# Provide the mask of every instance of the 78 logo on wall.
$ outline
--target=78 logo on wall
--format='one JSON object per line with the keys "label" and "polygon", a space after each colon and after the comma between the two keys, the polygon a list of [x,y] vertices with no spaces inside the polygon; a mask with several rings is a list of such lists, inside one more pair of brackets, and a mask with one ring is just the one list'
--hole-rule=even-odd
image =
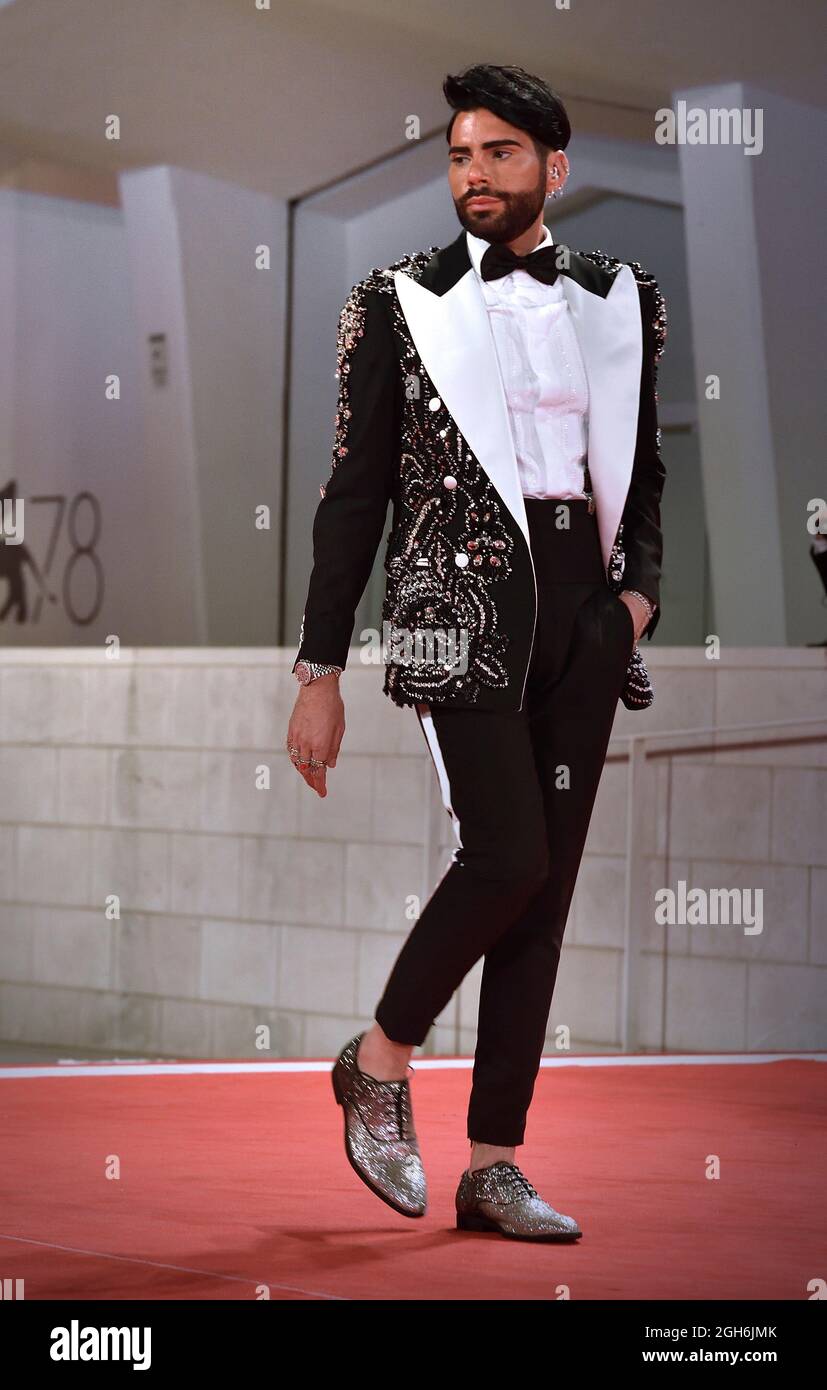
{"label": "78 logo on wall", "polygon": [[[18,497],[16,481],[12,481],[0,493],[0,622],[35,623],[39,621],[44,601],[55,604],[60,600],[69,620],[78,625],[87,625],[95,619],[102,605],[104,590],[103,568],[96,549],[101,529],[101,511],[98,499],[90,491],[82,491],[69,498],[65,493],[25,498]],[[51,508],[49,528],[38,560],[26,538],[26,526],[31,531],[34,520],[31,509],[37,507]],[[63,534],[68,538],[69,554],[58,564],[56,558]]]}

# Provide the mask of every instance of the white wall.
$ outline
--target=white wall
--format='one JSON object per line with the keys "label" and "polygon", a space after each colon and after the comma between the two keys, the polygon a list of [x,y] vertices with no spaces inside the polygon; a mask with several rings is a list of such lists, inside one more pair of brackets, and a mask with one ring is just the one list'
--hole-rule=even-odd
{"label": "white wall", "polygon": [[[29,621],[20,625],[8,618],[0,626],[0,642],[20,645],[103,640],[115,619],[139,641],[149,640],[157,619],[159,595],[151,584],[165,538],[148,524],[148,500],[142,474],[142,406],[135,386],[139,369],[121,214],[116,209],[0,189],[0,255],[8,297],[0,343],[0,419],[4,420],[0,489],[16,478],[19,495],[25,497],[26,542],[42,569],[54,547],[46,583],[58,601],[37,603],[39,588],[28,573]],[[102,566],[104,600],[98,619],[88,626],[75,624],[67,611],[66,579],[69,573],[69,603],[82,617],[93,609],[96,585],[91,561],[80,560],[68,571],[73,551],[66,513],[82,490],[91,492],[100,505],[101,531],[95,550]],[[120,374],[124,388],[118,404],[104,400],[104,379],[113,370]],[[91,510],[83,506],[76,517],[85,544],[91,530]],[[59,497],[66,511],[57,529],[59,503],[35,503],[37,497]],[[6,586],[0,583],[0,609],[5,604]]]}
{"label": "white wall", "polygon": [[[121,181],[137,336],[143,351],[140,380],[146,426],[145,468],[156,504],[153,523],[164,532],[164,601],[159,617],[163,625],[149,641],[238,644],[274,641],[277,634],[281,497],[281,435],[284,350],[286,207],[279,201],[193,172],[163,168],[124,174]],[[171,377],[164,388],[154,386],[148,368],[148,336],[161,330],[167,334]],[[262,503],[271,509],[271,530],[255,530],[254,511]],[[270,268],[255,266],[258,246],[269,247]]]}
{"label": "white wall", "polygon": [[[428,896],[455,842],[418,720],[381,695],[381,672],[351,662],[343,678],[349,726],[326,799],[315,797],[290,764],[282,743],[295,693],[291,649],[129,649],[114,663],[94,649],[0,652],[0,1041],[170,1056],[256,1057],[256,1028],[270,1026],[272,1056],[330,1056],[370,1018],[410,924],[406,914],[410,894]],[[649,887],[762,888],[765,930],[749,937],[736,927],[656,926],[651,895],[642,905],[641,1046],[669,1050],[815,1049],[827,1046],[827,841],[827,743],[701,752],[651,762],[635,819],[649,871]],[[568,1024],[574,1051],[619,1048],[627,769],[613,743],[600,787],[567,933],[549,1030]],[[700,649],[662,647],[647,652],[657,699],[647,713],[618,711],[615,734],[825,715],[825,652],[801,649],[732,650],[710,663]],[[432,1030],[427,1051],[468,1053],[474,1044],[480,961]],[[424,830],[429,796],[441,859]],[[120,897],[120,920],[108,920],[103,907],[109,894]],[[260,766],[271,769],[268,789],[256,785]]]}
{"label": "white wall", "polygon": [[[827,399],[822,384],[827,293],[822,272],[823,192],[813,174],[827,135],[825,111],[788,101],[760,88],[737,82],[675,93],[689,108],[758,111],[763,122],[762,152],[748,156],[739,144],[689,144],[679,147],[685,203],[686,255],[710,557],[711,584],[715,597],[716,629],[724,641],[740,643],[798,644],[825,639],[823,591],[810,556],[807,502],[826,495],[823,442],[827,433]],[[708,399],[709,377],[719,380],[719,395]]]}
{"label": "white wall", "polygon": [[[0,643],[7,645],[100,643],[112,633],[128,644],[274,642],[277,633],[281,500],[281,426],[284,362],[286,208],[277,200],[189,172],[155,168],[122,176],[122,210],[0,189],[0,302],[5,330],[0,341],[0,490],[14,478],[25,503],[26,541],[56,600],[38,603],[39,584],[25,571],[28,620],[0,622]],[[92,557],[75,558],[69,525],[75,498],[91,492],[99,508],[100,532]],[[149,336],[166,334],[169,375],[166,386],[155,385],[150,374]],[[86,546],[93,530],[91,507],[82,503],[76,518],[76,539]],[[262,503],[271,508],[271,530],[255,530],[254,509]],[[270,247],[271,269],[256,269],[253,250],[263,243]],[[101,608],[91,624],[73,621],[92,612],[100,575]],[[116,374],[121,398],[107,401],[104,382]],[[6,602],[6,584],[0,579],[0,610]]]}

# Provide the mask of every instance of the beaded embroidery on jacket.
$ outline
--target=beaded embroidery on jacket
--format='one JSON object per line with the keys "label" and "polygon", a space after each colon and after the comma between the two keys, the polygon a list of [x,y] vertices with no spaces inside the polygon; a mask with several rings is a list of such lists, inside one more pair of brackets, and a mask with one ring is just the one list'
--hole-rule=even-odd
{"label": "beaded embroidery on jacket", "polygon": [[[511,639],[499,627],[494,587],[512,572],[513,538],[503,523],[499,497],[436,391],[415,348],[392,279],[397,269],[418,280],[438,247],[407,254],[386,268],[375,268],[353,288],[339,316],[337,343],[338,403],[334,426],[333,469],[348,455],[348,427],[352,412],[348,386],[349,358],[364,330],[367,291],[378,291],[386,297],[399,347],[401,418],[398,511],[386,548],[384,567],[387,581],[382,613],[392,632],[460,633],[468,663],[461,674],[455,670],[456,648],[447,660],[438,642],[411,662],[386,657],[384,693],[399,705],[432,700],[443,704],[475,702],[482,686],[504,689],[509,679],[503,657]],[[644,661],[634,646],[621,699],[628,708],[646,708],[654,697]],[[655,306],[654,328],[656,363],[663,351],[666,329],[665,303],[655,280],[636,262],[629,263],[637,282],[653,287]],[[621,522],[610,558],[606,579],[615,591],[620,590],[625,562]],[[604,269],[616,272],[624,262],[600,252],[578,253]],[[457,565],[457,553],[468,557],[465,566]]]}

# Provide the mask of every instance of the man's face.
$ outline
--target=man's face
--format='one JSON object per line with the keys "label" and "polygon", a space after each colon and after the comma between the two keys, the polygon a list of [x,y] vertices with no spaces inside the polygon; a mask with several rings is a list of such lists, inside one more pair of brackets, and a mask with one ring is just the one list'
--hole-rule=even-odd
{"label": "man's face", "polygon": [[[547,190],[547,168],[538,158],[530,136],[484,108],[458,113],[453,123],[449,151],[449,184],[458,218],[462,226],[474,235],[494,243],[509,243],[521,236],[542,213]],[[486,195],[489,201],[472,201]]]}

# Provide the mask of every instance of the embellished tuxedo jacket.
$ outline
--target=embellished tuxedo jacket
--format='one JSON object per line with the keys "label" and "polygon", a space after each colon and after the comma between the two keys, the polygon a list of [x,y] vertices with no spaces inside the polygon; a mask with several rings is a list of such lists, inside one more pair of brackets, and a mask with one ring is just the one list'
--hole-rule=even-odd
{"label": "embellished tuxedo jacket", "polygon": [[[521,710],[536,627],[537,591],[526,514],[493,334],[463,230],[452,244],[406,255],[386,268],[376,268],[353,288],[340,314],[337,345],[338,398],[332,467],[313,522],[313,562],[295,665],[301,659],[345,666],[358,605],[374,564],[390,500],[393,518],[384,553],[386,585],[382,612],[386,694],[398,705],[426,703],[514,711]],[[638,588],[657,604],[646,634],[650,639],[659,619],[662,548],[660,501],[665,477],[657,418],[657,366],[666,335],[666,309],[658,284],[637,262],[624,263],[603,253],[570,252],[561,275],[589,384],[587,491],[593,496],[607,581],[612,588]],[[645,665],[635,645],[622,698],[629,709],[648,706],[653,698]]]}

